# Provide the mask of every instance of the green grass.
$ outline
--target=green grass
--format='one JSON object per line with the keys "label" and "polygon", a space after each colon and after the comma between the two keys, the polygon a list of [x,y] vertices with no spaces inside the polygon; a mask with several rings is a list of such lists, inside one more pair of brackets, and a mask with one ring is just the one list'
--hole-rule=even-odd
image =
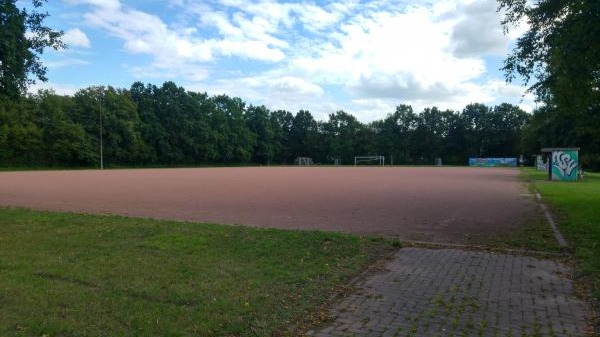
{"label": "green grass", "polygon": [[513,249],[538,252],[560,253],[563,250],[558,243],[550,226],[541,210],[529,216],[518,229],[512,230],[509,232],[473,239],[470,243],[496,249]]}
{"label": "green grass", "polygon": [[[562,253],[565,249],[560,246],[542,210],[540,208],[528,213],[524,219],[521,219],[517,228],[511,228],[503,232],[492,235],[473,235],[467,239],[468,244],[484,246],[492,249],[511,250],[521,250],[544,253]],[[537,179],[539,176],[530,176],[530,174],[535,174],[535,171],[522,170],[522,178],[525,180]],[[531,195],[527,198],[533,198],[535,186],[531,183],[530,188]]]}
{"label": "green grass", "polygon": [[560,230],[574,250],[575,256],[580,263],[580,275],[591,279],[595,298],[600,299],[600,173],[586,173],[584,180],[577,182],[550,182],[546,180],[546,174],[542,172],[537,172],[532,169],[527,169],[523,171],[542,196],[543,201],[551,207],[553,214],[557,219]]}
{"label": "green grass", "polygon": [[397,245],[387,240],[321,232],[288,231],[128,218],[123,217],[41,212],[0,207],[0,336],[264,336],[293,335],[302,331],[310,323],[323,318],[323,308],[330,296],[377,259],[395,250]]}

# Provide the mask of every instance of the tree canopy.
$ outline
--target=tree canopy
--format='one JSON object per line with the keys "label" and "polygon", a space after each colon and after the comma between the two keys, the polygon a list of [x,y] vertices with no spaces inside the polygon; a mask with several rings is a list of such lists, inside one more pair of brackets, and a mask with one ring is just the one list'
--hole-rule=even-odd
{"label": "tree canopy", "polygon": [[526,83],[532,84],[531,88],[542,100],[553,99],[560,105],[564,104],[576,109],[585,109],[591,104],[597,104],[600,86],[600,14],[600,2],[596,0],[543,0],[532,3],[525,0],[499,0],[500,8],[507,12],[503,22],[506,30],[525,21],[529,26],[529,30],[517,40],[516,47],[506,60],[504,68],[508,80],[514,79],[517,75],[522,76]]}
{"label": "tree canopy", "polygon": [[600,0],[541,0],[533,2],[525,0],[498,0],[500,9],[506,13],[503,22],[506,32],[516,25],[526,23],[529,29],[518,39],[514,51],[505,59],[504,69],[508,82],[521,77],[543,106],[535,112],[530,124],[524,130],[523,140],[530,152],[535,146],[577,146],[582,148],[582,157],[587,164],[596,169],[600,168],[600,103]]}
{"label": "tree canopy", "polygon": [[28,85],[35,83],[36,78],[42,81],[46,81],[46,67],[41,63],[40,56],[46,47],[51,47],[55,49],[64,48],[65,46],[60,39],[63,33],[59,31],[55,31],[43,24],[44,19],[48,17],[49,13],[39,11],[46,0],[32,0],[33,10],[21,9],[17,8],[17,0],[0,0],[0,97],[16,98],[25,93]]}
{"label": "tree canopy", "polygon": [[400,105],[383,119],[364,124],[350,113],[341,110],[330,114],[325,121],[316,120],[310,111],[302,110],[295,113],[283,110],[272,111],[264,106],[247,105],[241,98],[188,91],[172,82],[166,82],[160,86],[136,82],[128,90],[109,87],[89,87],[78,91],[72,96],[64,96],[45,91],[0,105],[0,165],[11,166],[35,165],[42,166],[99,167],[99,148],[102,141],[104,165],[108,167],[125,166],[244,164],[293,164],[295,157],[312,157],[316,163],[333,164],[334,158],[343,164],[352,164],[354,155],[383,155],[396,164],[432,164],[439,156],[448,164],[465,164],[469,156],[516,156],[520,154],[520,130],[530,116],[510,103],[492,107],[481,104],[470,104],[461,111],[443,110],[432,107],[416,113],[410,105]]}

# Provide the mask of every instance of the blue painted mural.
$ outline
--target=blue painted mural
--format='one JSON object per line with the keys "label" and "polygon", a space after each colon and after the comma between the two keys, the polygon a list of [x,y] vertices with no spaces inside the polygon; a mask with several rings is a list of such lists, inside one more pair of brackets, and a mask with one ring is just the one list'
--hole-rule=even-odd
{"label": "blue painted mural", "polygon": [[469,166],[484,167],[517,167],[518,163],[517,158],[469,158]]}

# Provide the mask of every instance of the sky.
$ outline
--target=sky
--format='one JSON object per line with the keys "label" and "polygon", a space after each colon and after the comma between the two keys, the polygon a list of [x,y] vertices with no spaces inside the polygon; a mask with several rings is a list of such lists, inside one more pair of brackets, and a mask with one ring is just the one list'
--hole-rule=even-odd
{"label": "sky", "polygon": [[302,109],[309,110],[317,120],[326,120],[329,114],[343,109],[364,123],[383,118],[401,104],[411,104],[417,113],[428,106],[460,111],[469,103],[483,103],[491,106],[506,102],[530,111],[535,107],[532,95],[525,95],[525,88],[519,83],[506,84],[500,67],[526,26],[513,27],[508,34],[504,34],[495,0],[391,0],[387,1],[325,0],[299,1],[253,0],[51,0],[44,7],[50,15],[45,24],[65,32],[63,40],[69,47],[61,51],[46,50],[41,59],[48,68],[49,81],[29,88],[34,92],[43,87],[67,96],[89,86],[104,85],[128,89],[136,81],[160,86],[166,81],[172,81],[190,91],[239,97],[248,104],[263,105],[272,110],[283,109],[294,113]]}

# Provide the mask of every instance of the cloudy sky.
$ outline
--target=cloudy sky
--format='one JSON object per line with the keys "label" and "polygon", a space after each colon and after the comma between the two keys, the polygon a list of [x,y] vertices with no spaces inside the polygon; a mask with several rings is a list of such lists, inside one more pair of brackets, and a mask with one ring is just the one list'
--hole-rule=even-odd
{"label": "cloudy sky", "polygon": [[341,109],[366,122],[382,118],[400,104],[411,104],[417,110],[431,106],[460,110],[467,104],[477,102],[493,105],[505,102],[516,104],[529,111],[534,104],[518,83],[507,85],[499,68],[523,26],[507,35],[503,33],[495,0],[390,0],[386,1],[322,0],[302,1],[248,0],[52,0],[44,7],[51,15],[46,24],[65,32],[64,40],[70,47],[60,52],[48,51],[43,56],[50,80],[42,86],[67,95],[91,85],[109,85],[128,89],[134,81],[159,85],[166,81],[173,81],[189,90],[240,97],[249,104],[264,105],[271,109],[285,109],[295,113],[301,109],[308,109],[316,119],[326,119],[327,115]]}

